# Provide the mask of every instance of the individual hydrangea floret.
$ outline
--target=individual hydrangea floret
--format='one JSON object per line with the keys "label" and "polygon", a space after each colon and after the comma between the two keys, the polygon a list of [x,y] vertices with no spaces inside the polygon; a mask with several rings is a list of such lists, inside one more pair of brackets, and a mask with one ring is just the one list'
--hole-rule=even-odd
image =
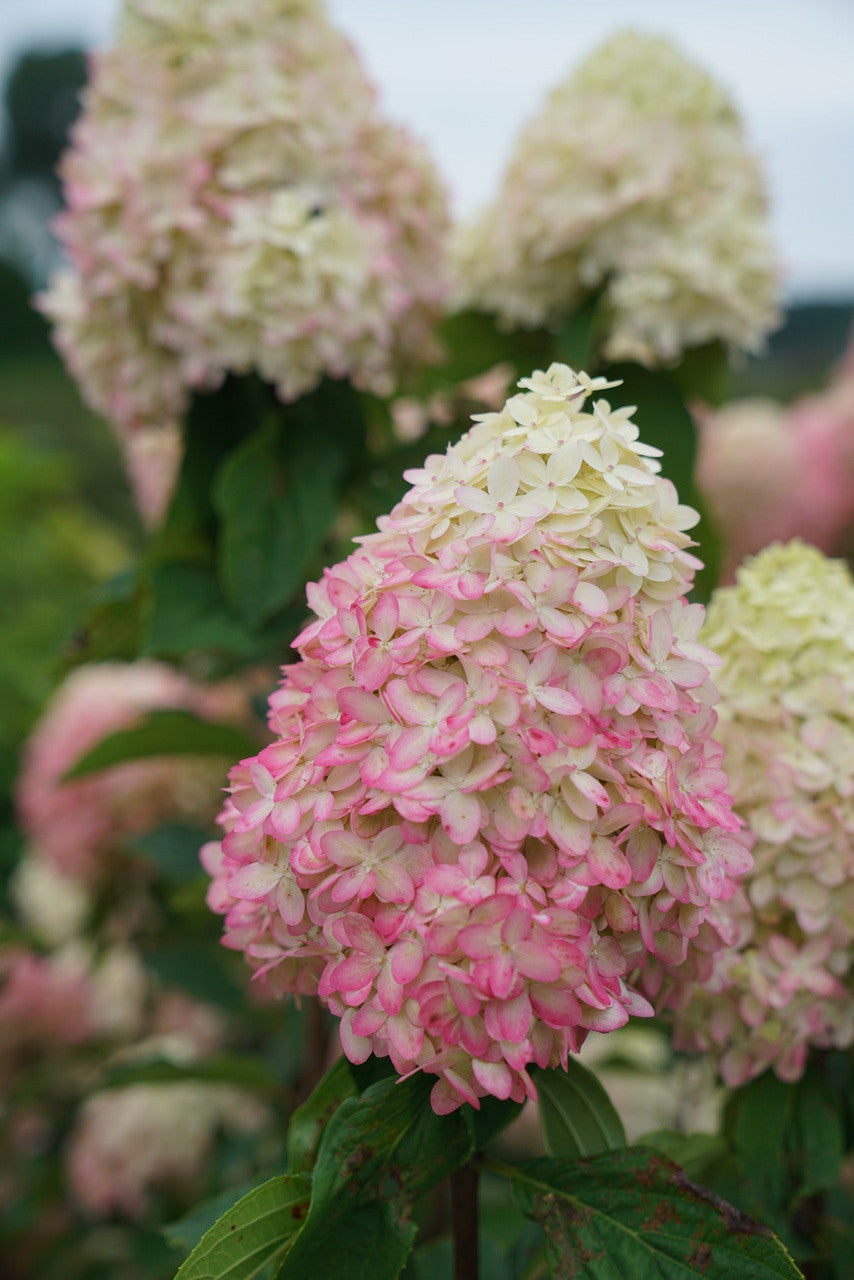
{"label": "individual hydrangea floret", "polygon": [[19,823],[37,859],[69,877],[86,880],[109,873],[113,855],[125,845],[128,838],[166,820],[209,821],[218,807],[217,764],[198,757],[155,758],[116,765],[77,780],[64,781],[65,774],[89,751],[110,734],[133,727],[154,710],[184,710],[208,720],[238,723],[246,717],[246,695],[233,685],[200,686],[166,664],[148,661],[106,663],[77,668],[57,690],[24,748],[21,772],[15,787]]}
{"label": "individual hydrangea floret", "polygon": [[800,1077],[810,1048],[847,1047],[854,1039],[851,981],[854,952],[854,583],[846,566],[801,542],[770,546],[738,569],[736,585],[718,590],[712,601],[702,639],[720,653],[721,712],[717,735],[723,746],[736,809],[753,837],[754,869],[727,904],[714,903],[712,918],[733,944],[713,956],[711,973],[699,987],[681,981],[670,995],[677,1008],[677,1044],[715,1055],[725,1082],[736,1086],[772,1067],[784,1081]]}
{"label": "individual hydrangea floret", "polygon": [[650,365],[675,361],[684,349],[718,339],[733,348],[755,351],[778,322],[778,284],[766,224],[763,185],[756,158],[747,148],[738,115],[726,92],[668,41],[628,29],[599,47],[555,90],[522,132],[495,199],[486,210],[458,233],[455,251],[459,304],[496,313],[504,324],[530,327],[557,323],[599,292],[604,355],[613,360],[635,360]]}
{"label": "individual hydrangea floret", "polygon": [[704,611],[685,600],[697,563],[686,531],[698,518],[658,473],[657,450],[640,443],[631,408],[614,409],[598,395],[613,384],[555,365],[524,380],[500,412],[484,414],[460,442],[408,474],[411,490],[354,553],[307,590],[315,618],[295,642],[300,655],[269,700],[273,743],[232,769],[222,842],[204,848],[212,909],[225,915],[225,938],[276,991],[316,992],[339,1018],[343,1049],[352,1062],[389,1055],[399,1075],[420,1069],[438,1076],[431,1104],[440,1113],[489,1095],[517,1099],[534,1093],[527,1066],[565,1063],[591,1030],[608,1031],[652,1010],[631,979],[648,956],[665,969],[693,958],[695,941],[714,942],[704,924],[710,901],[732,893],[732,877],[750,863],[730,805],[714,729],[712,654],[696,640]]}
{"label": "individual hydrangea floret", "polygon": [[126,436],[140,429],[175,428],[194,389],[216,386],[227,372],[257,371],[288,401],[311,389],[327,374],[382,392],[390,389],[398,360],[421,359],[446,290],[443,248],[448,218],[444,191],[425,149],[380,114],[371,87],[348,41],[329,23],[319,0],[125,0],[116,46],[97,56],[71,146],[61,165],[67,206],[58,228],[71,267],[57,276],[42,304],[56,324],[56,341],[90,403]]}

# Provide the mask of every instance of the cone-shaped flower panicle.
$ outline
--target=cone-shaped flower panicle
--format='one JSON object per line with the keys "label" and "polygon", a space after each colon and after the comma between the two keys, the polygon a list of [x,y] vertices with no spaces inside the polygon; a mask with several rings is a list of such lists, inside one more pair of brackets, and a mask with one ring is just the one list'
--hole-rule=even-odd
{"label": "cone-shaped flower panicle", "polygon": [[183,710],[213,721],[241,722],[247,715],[247,695],[234,685],[201,686],[164,664],[142,661],[130,664],[108,663],[77,668],[56,692],[24,748],[21,773],[16,783],[17,818],[34,852],[55,870],[85,881],[109,870],[110,858],[129,837],[170,818],[203,821],[213,818],[220,797],[216,762],[191,755],[175,759],[154,758],[117,765],[75,780],[63,781],[65,774],[89,751],[110,734],[136,726],[150,711]]}
{"label": "cone-shaped flower panicle", "polygon": [[142,427],[166,428],[182,417],[191,389],[215,386],[227,372],[258,371],[286,400],[312,389],[326,373],[382,392],[389,389],[398,357],[417,358],[446,292],[443,247],[447,224],[445,192],[423,148],[379,113],[372,88],[347,40],[332,27],[317,0],[125,0],[116,47],[96,56],[81,118],[62,166],[67,208],[58,225],[71,267],[56,278],[42,305],[56,323],[57,342],[89,402],[125,435]]}
{"label": "cone-shaped flower panicle", "polygon": [[677,1044],[713,1053],[728,1084],[740,1084],[771,1066],[784,1081],[798,1079],[810,1047],[844,1047],[854,1041],[854,1008],[851,989],[854,958],[854,583],[845,565],[798,541],[769,547],[738,569],[736,586],[719,589],[711,603],[702,639],[720,653],[721,712],[717,735],[723,746],[736,809],[753,836],[754,869],[727,904],[714,903],[711,917],[733,945],[713,955],[711,975],[699,986],[680,981],[671,995],[677,1006]]}
{"label": "cone-shaped flower panicle", "polygon": [[697,562],[687,549],[696,513],[681,505],[625,409],[591,398],[613,384],[556,365],[527,379],[500,412],[485,414],[460,442],[407,476],[413,487],[356,552],[308,589],[315,619],[295,641],[300,654],[269,701],[274,743],[231,771],[231,794],[221,818],[226,838],[205,848],[212,909],[226,914],[226,941],[280,989],[317,993],[340,1018],[343,1049],[353,1061],[388,1053],[400,1074],[420,1068],[438,1076],[432,1104],[440,1112],[489,1094],[518,1099],[533,1090],[525,1066],[563,1062],[591,1030],[608,1031],[651,1009],[629,980],[647,955],[664,965],[681,965],[701,932],[710,901],[732,892],[731,876],[750,862],[729,804],[714,727],[711,655],[696,639],[704,611],[684,600]]}
{"label": "cone-shaped flower panicle", "polygon": [[725,91],[666,40],[629,30],[601,45],[554,91],[520,136],[494,202],[458,233],[455,254],[459,304],[496,313],[505,324],[528,326],[557,323],[593,294],[603,292],[600,315],[606,356],[651,364],[673,362],[685,348],[717,339],[734,348],[755,349],[778,321],[778,285],[766,225],[763,185],[756,160],[747,147],[739,117]]}

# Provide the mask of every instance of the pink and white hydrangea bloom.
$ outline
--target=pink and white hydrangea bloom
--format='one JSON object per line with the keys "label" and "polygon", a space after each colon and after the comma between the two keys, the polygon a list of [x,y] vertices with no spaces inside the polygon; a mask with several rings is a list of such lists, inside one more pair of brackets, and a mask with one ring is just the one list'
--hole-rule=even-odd
{"label": "pink and white hydrangea bloom", "polygon": [[216,387],[227,373],[258,372],[287,401],[313,389],[326,374],[383,393],[391,389],[400,361],[420,363],[432,348],[430,334],[447,292],[444,245],[449,223],[444,188],[425,149],[404,130],[385,119],[354,50],[330,22],[317,0],[125,0],[115,47],[94,56],[84,107],[61,167],[67,206],[57,228],[70,263],[53,281],[42,306],[55,323],[56,342],[89,403],[127,439],[142,430],[167,432],[164,447],[132,447],[131,465],[148,509],[158,506],[174,436],[193,390]]}
{"label": "pink and white hydrangea bloom", "polygon": [[79,668],[70,674],[53,697],[24,748],[21,771],[15,787],[19,823],[39,861],[77,880],[88,880],[109,870],[110,857],[133,835],[170,818],[205,821],[212,819],[219,802],[216,764],[198,757],[160,758],[122,764],[76,780],[63,781],[65,775],[79,759],[110,734],[133,727],[154,710],[185,710],[207,720],[238,722],[246,718],[247,698],[235,685],[201,686],[166,664],[149,661],[106,663]]}
{"label": "pink and white hydrangea bloom", "polygon": [[844,562],[829,560],[818,550],[798,541],[770,546],[738,569],[736,585],[715,592],[702,638],[722,656],[719,736],[737,810],[753,837],[754,868],[728,903],[715,903],[710,915],[733,945],[712,955],[710,972],[699,987],[679,976],[669,998],[677,1009],[677,1045],[713,1054],[728,1085],[738,1085],[771,1067],[785,1081],[801,1076],[810,1048],[846,1047],[854,1041],[854,1011],[851,994],[854,965],[854,638],[854,582]]}
{"label": "pink and white hydrangea bloom", "polygon": [[316,992],[340,1019],[341,1041],[350,1061],[388,1055],[400,1075],[419,1070],[435,1074],[432,1105],[440,1113],[489,1094],[505,1099],[535,1094],[527,1066],[563,1064],[591,1030],[609,1031],[652,1011],[633,978],[648,958],[664,969],[700,959],[718,938],[705,923],[711,901],[728,895],[751,860],[730,805],[714,728],[713,654],[696,640],[704,610],[685,599],[697,565],[686,530],[698,519],[658,473],[657,450],[640,443],[631,408],[614,409],[599,395],[613,384],[555,365],[524,380],[500,412],[482,415],[460,442],[407,476],[413,487],[354,553],[307,590],[315,618],[295,641],[299,656],[269,700],[273,743],[232,769],[222,842],[204,847],[212,908],[225,916],[225,944],[241,951],[274,991]]}
{"label": "pink and white hydrangea bloom", "polygon": [[716,340],[736,349],[755,350],[779,321],[779,283],[767,227],[764,186],[758,162],[747,145],[739,115],[725,90],[667,40],[627,29],[599,46],[553,91],[521,133],[493,202],[477,217],[459,229],[454,247],[458,304],[495,313],[503,324],[527,327],[558,324],[594,294],[602,294],[597,318],[605,355],[612,360],[636,360],[648,365],[675,362],[686,348]]}

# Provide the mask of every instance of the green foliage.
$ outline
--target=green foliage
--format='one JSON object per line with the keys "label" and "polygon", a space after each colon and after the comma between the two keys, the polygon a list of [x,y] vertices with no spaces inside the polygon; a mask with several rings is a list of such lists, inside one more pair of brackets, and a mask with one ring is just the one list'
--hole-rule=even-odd
{"label": "green foliage", "polygon": [[177,1273],[176,1280],[255,1280],[265,1274],[267,1267],[282,1258],[299,1229],[306,1212],[311,1184],[304,1178],[292,1174],[273,1178],[245,1195],[208,1230]]}
{"label": "green foliage", "polygon": [[87,78],[86,55],[80,48],[56,51],[27,51],[18,58],[7,79],[4,93],[7,131],[6,146],[7,162],[14,177],[37,177],[52,186],[56,183],[55,169],[67,142],[68,132],[79,110],[79,97]]}
{"label": "green foliage", "polygon": [[345,461],[316,430],[295,442],[284,440],[275,423],[250,437],[226,459],[216,477],[212,496],[222,523],[219,545],[219,574],[227,600],[251,627],[270,619],[304,585],[305,575],[337,514],[337,489]]}
{"label": "green foliage", "polygon": [[725,1149],[724,1139],[718,1135],[705,1133],[687,1134],[675,1130],[661,1129],[644,1134],[638,1141],[637,1145],[650,1148],[681,1166],[690,1177],[702,1179],[711,1164],[722,1156]]}
{"label": "green foliage", "polygon": [[622,1123],[605,1090],[592,1072],[570,1056],[566,1071],[561,1068],[546,1070],[535,1068],[531,1072],[539,1097],[539,1117],[544,1146],[547,1155],[571,1160],[625,1147],[626,1139]]}
{"label": "green foliage", "polygon": [[621,380],[620,403],[637,405],[637,413],[633,416],[643,441],[662,450],[662,474],[676,485],[680,502],[696,509],[701,515],[700,523],[689,532],[692,539],[699,544],[698,550],[705,567],[697,575],[692,597],[705,602],[718,581],[721,553],[717,535],[705,511],[705,505],[694,481],[696,457],[696,428],[676,381],[668,374],[645,369],[633,364],[618,364],[607,368],[607,377]]}
{"label": "green foliage", "polygon": [[246,733],[232,725],[214,723],[200,719],[188,712],[177,710],[157,710],[150,712],[138,725],[114,733],[104,738],[78,760],[65,776],[66,781],[82,778],[106,768],[137,760],[188,755],[197,756],[221,756],[226,762],[253,754],[257,749],[257,742]]}
{"label": "green foliage", "polygon": [[79,508],[74,502],[75,466],[67,454],[37,450],[9,429],[0,431],[0,539],[7,552],[0,560],[0,590],[4,603],[0,625],[0,694],[4,708],[0,733],[0,785],[5,790],[15,770],[18,745],[54,686],[58,650],[67,640],[79,603],[103,575],[115,569],[126,554],[125,546],[111,529]]}
{"label": "green foliage", "polygon": [[416,1228],[411,1216],[412,1202],[469,1158],[473,1147],[470,1131],[459,1112],[447,1117],[435,1116],[429,1104],[430,1080],[418,1075],[402,1082],[389,1078],[370,1086],[359,1098],[344,1098],[328,1122],[321,1139],[313,1181],[311,1207],[304,1226],[281,1271],[281,1280],[294,1280],[307,1275],[325,1275],[330,1280],[393,1280],[399,1274],[414,1243]]}
{"label": "green foliage", "polygon": [[771,1231],[691,1182],[679,1167],[642,1149],[630,1148],[570,1163],[547,1159],[530,1161],[506,1172],[512,1179],[522,1208],[544,1227],[547,1239],[547,1257],[554,1276],[585,1280],[608,1280],[617,1275],[639,1280],[682,1280],[691,1275],[711,1280],[797,1280],[801,1273]]}
{"label": "green foliage", "polygon": [[287,1141],[288,1168],[294,1173],[313,1169],[322,1135],[327,1124],[336,1110],[345,1099],[356,1095],[357,1087],[348,1062],[342,1057],[333,1065],[316,1086],[309,1097],[292,1115],[288,1126]]}
{"label": "green foliage", "polygon": [[757,1211],[782,1215],[807,1197],[830,1190],[836,1185],[845,1148],[845,1096],[835,1091],[822,1072],[820,1061],[813,1061],[800,1081],[786,1085],[770,1071],[735,1092],[728,1107],[727,1130],[731,1132],[735,1158],[744,1187],[744,1202]]}
{"label": "green foliage", "polygon": [[168,882],[183,884],[196,878],[200,873],[199,850],[208,838],[209,833],[200,828],[171,823],[149,831],[131,840],[128,846],[130,851],[145,859]]}
{"label": "green foliage", "polygon": [[138,1084],[184,1083],[190,1081],[241,1086],[261,1095],[275,1096],[280,1088],[280,1081],[261,1059],[255,1056],[235,1054],[223,1054],[188,1063],[177,1063],[167,1058],[116,1066],[110,1069],[102,1083],[104,1089],[118,1089]]}

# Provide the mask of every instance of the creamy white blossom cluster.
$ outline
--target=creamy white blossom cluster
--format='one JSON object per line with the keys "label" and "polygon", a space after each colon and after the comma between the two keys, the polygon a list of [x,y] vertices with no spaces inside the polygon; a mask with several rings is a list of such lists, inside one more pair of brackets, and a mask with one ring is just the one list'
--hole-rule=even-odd
{"label": "creamy white blossom cluster", "polygon": [[173,1083],[144,1083],[94,1094],[84,1103],[67,1151],[68,1174],[76,1199],[92,1216],[107,1217],[114,1213],[137,1219],[146,1213],[154,1190],[198,1193],[203,1183],[205,1166],[211,1154],[218,1131],[236,1135],[256,1132],[270,1117],[264,1105],[236,1086],[189,1081]]}
{"label": "creamy white blossom cluster", "polygon": [[549,97],[521,134],[495,199],[478,218],[459,230],[455,250],[459,304],[496,313],[506,325],[534,326],[557,323],[593,294],[602,293],[603,355],[612,360],[631,359],[650,365],[675,361],[684,349],[718,338],[733,348],[755,350],[778,321],[778,284],[766,225],[763,183],[757,160],[747,146],[739,117],[726,92],[668,41],[628,29],[595,50]]}
{"label": "creamy white blossom cluster", "polygon": [[720,589],[712,600],[702,638],[724,659],[716,677],[721,693],[718,729],[736,810],[753,836],[754,868],[728,903],[715,903],[710,914],[733,945],[713,955],[711,976],[699,987],[684,985],[679,993],[683,1007],[677,1021],[677,1044],[714,1054],[727,1084],[740,1084],[771,1066],[783,1080],[799,1078],[811,1047],[845,1047],[853,1041],[852,964],[854,960],[854,583],[846,566],[802,542],[770,546],[738,569],[736,586]]}
{"label": "creamy white blossom cluster", "polygon": [[420,356],[445,293],[443,250],[447,221],[445,193],[425,150],[378,111],[373,90],[347,40],[329,23],[319,0],[126,0],[115,48],[96,56],[80,119],[62,167],[67,207],[57,227],[71,266],[56,277],[42,305],[56,323],[56,341],[89,402],[126,436],[141,429],[175,428],[193,389],[217,386],[226,372],[258,371],[287,400],[310,390],[327,374],[382,392],[390,388],[398,359]]}

